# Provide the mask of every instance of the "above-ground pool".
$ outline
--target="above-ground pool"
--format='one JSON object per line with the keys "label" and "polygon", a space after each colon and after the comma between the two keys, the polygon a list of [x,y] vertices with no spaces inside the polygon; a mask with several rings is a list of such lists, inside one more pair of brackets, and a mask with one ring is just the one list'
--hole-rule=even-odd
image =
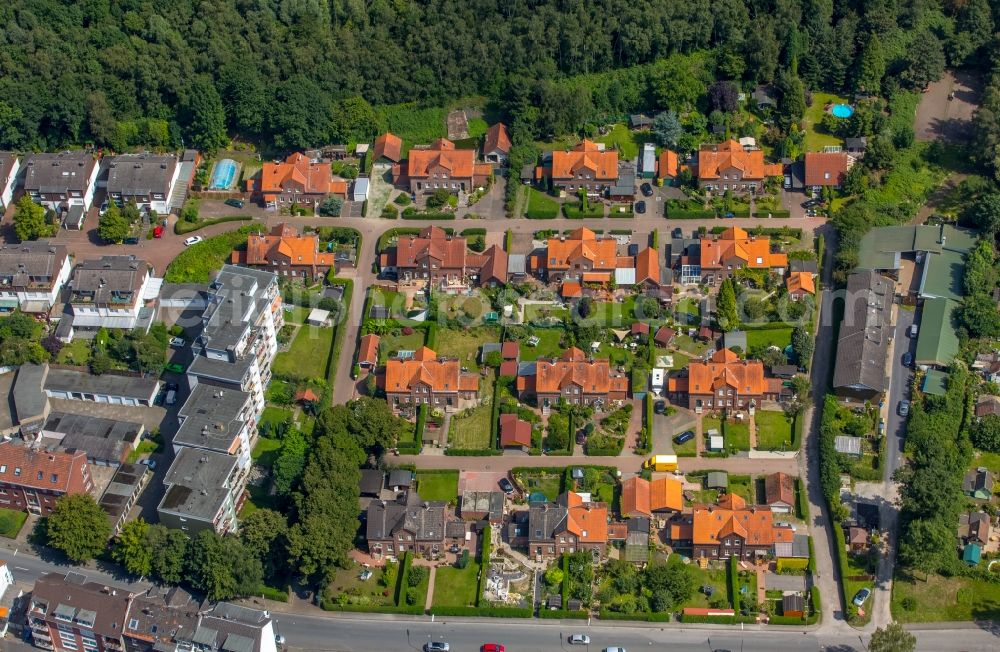
{"label": "above-ground pool", "polygon": [[231,159],[222,159],[216,163],[211,179],[209,187],[210,190],[227,190],[232,186],[237,170],[237,163]]}
{"label": "above-ground pool", "polygon": [[834,104],[831,108],[830,112],[834,117],[844,119],[849,118],[853,115],[854,109],[850,105],[844,104]]}

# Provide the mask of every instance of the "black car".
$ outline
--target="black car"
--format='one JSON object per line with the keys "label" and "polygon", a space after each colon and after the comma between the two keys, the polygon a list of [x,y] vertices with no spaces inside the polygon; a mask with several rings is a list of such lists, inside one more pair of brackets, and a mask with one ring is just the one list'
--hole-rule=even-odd
{"label": "black car", "polygon": [[801,204],[802,208],[808,209],[817,206],[821,205],[821,200],[813,198],[806,201]]}
{"label": "black car", "polygon": [[509,495],[514,493],[515,489],[513,485],[510,480],[505,477],[499,480],[498,484],[501,489],[505,494]]}
{"label": "black car", "polygon": [[168,391],[176,391],[179,389],[179,385],[175,382],[168,382],[165,387],[167,392]]}
{"label": "black car", "polygon": [[643,183],[640,187],[641,192],[644,196],[649,197],[653,195],[653,191],[652,186],[648,183]]}
{"label": "black car", "polygon": [[683,444],[687,442],[692,440],[695,436],[693,431],[688,430],[674,437],[674,442],[677,444]]}
{"label": "black car", "polygon": [[635,210],[635,213],[640,214],[644,214],[646,210],[646,205],[644,201],[637,201],[634,206]]}
{"label": "black car", "polygon": [[658,414],[663,414],[666,409],[666,402],[662,400],[657,400],[654,404],[654,412]]}
{"label": "black car", "polygon": [[678,227],[679,228],[674,228],[671,235],[673,239],[682,239],[683,237],[683,233],[682,229]]}
{"label": "black car", "polygon": [[244,206],[244,201],[237,199],[228,199],[224,201],[224,204],[232,207],[242,209]]}

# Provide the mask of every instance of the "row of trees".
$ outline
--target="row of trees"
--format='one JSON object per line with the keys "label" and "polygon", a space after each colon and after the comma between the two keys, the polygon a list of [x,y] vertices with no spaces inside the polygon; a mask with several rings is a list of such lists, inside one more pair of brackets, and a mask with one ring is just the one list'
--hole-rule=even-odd
{"label": "row of trees", "polygon": [[[6,58],[0,92],[0,148],[51,148],[88,141],[119,150],[136,146],[192,146],[209,151],[225,143],[229,134],[260,140],[277,148],[300,148],[370,130],[369,107],[412,101],[438,106],[471,94],[518,101],[526,95],[513,89],[530,88],[535,120],[530,112],[510,112],[518,120],[562,134],[604,116],[658,105],[682,111],[684,102],[708,104],[704,79],[719,78],[752,84],[777,82],[779,86],[875,92],[898,85],[921,86],[946,60],[955,66],[974,60],[992,35],[995,18],[987,0],[960,2],[835,3],[831,0],[759,2],[755,0],[693,0],[681,4],[646,0],[626,0],[513,3],[499,0],[364,4],[342,0],[269,4],[214,3],[209,7],[193,0],[164,3],[67,3],[56,0],[14,0],[0,14]],[[649,82],[629,72],[680,54],[707,53],[698,71],[683,63],[657,64]],[[355,106],[331,103],[363,97]]]}

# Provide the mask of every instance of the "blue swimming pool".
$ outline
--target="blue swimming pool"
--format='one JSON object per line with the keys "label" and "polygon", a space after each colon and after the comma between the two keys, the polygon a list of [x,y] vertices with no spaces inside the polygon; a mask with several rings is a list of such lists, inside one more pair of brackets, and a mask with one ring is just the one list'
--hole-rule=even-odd
{"label": "blue swimming pool", "polygon": [[834,117],[844,119],[849,118],[853,115],[854,109],[850,105],[844,104],[834,104],[831,108],[831,113]]}
{"label": "blue swimming pool", "polygon": [[237,164],[234,160],[228,159],[222,159],[216,163],[210,183],[209,190],[227,190],[232,186],[237,170]]}

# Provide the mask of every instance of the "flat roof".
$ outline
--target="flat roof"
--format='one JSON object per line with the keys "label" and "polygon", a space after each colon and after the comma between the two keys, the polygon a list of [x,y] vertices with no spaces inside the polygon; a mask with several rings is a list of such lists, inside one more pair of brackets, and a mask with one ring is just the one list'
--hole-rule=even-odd
{"label": "flat roof", "polygon": [[66,450],[75,449],[84,451],[90,459],[120,460],[127,447],[135,442],[144,430],[144,424],[138,423],[52,411],[42,427],[42,431],[62,435],[58,440],[57,447]]}
{"label": "flat roof", "polygon": [[129,376],[110,373],[95,375],[88,372],[70,369],[50,367],[44,386],[46,391],[73,392],[84,392],[90,394],[95,394],[147,400],[156,392],[159,387],[160,381],[154,377]]}
{"label": "flat roof", "polygon": [[228,496],[228,490],[223,486],[236,464],[236,457],[225,453],[182,447],[167,472],[163,483],[168,487],[158,507],[158,511],[162,510],[189,516],[205,521],[211,521],[219,511]]}
{"label": "flat roof", "polygon": [[244,408],[250,400],[249,394],[233,389],[225,389],[199,382],[193,389],[178,414],[181,419],[181,424],[173,438],[174,444],[231,453],[236,439],[245,426],[245,421],[242,417]]}

